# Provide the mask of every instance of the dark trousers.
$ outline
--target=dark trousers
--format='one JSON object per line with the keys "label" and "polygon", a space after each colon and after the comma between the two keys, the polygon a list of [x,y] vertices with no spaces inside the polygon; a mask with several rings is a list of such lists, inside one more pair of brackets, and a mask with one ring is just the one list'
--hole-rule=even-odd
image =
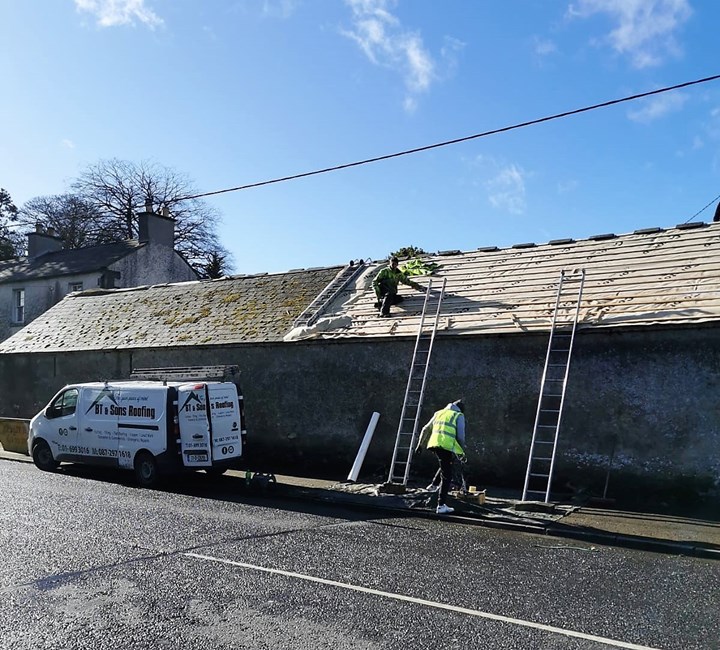
{"label": "dark trousers", "polygon": [[438,505],[444,505],[449,491],[452,479],[452,468],[454,459],[454,455],[451,451],[441,448],[433,448],[432,450],[437,457],[439,462],[441,475],[440,487],[438,499]]}
{"label": "dark trousers", "polygon": [[397,292],[397,288],[389,283],[385,282],[381,282],[379,288],[380,293],[379,300],[381,313],[384,315],[388,315],[390,311],[390,307],[403,301],[403,296],[400,296]]}

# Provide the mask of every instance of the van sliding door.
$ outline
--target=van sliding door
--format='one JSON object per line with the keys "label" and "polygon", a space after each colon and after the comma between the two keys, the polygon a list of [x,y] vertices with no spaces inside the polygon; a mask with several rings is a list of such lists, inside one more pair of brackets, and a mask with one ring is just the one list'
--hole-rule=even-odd
{"label": "van sliding door", "polygon": [[121,410],[119,390],[108,384],[100,386],[83,387],[80,394],[78,413],[79,417],[77,437],[77,450],[84,458],[84,462],[100,465],[118,466],[118,430],[117,426],[119,414]]}

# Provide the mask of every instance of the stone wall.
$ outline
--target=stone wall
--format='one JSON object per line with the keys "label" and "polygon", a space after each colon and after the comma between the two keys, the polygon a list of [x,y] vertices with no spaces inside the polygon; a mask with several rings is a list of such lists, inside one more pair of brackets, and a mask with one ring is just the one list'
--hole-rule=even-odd
{"label": "stone wall", "polygon": [[[43,407],[64,383],[127,377],[132,367],[182,366],[208,364],[238,364],[241,369],[251,452],[247,462],[254,470],[343,479],[347,475],[373,411],[382,414],[359,479],[378,482],[387,477],[414,341],[374,339],[146,350],[27,355],[0,355],[0,416],[29,417]],[[720,406],[717,400],[720,372],[720,331],[717,327],[626,331],[586,330],[578,333],[565,403],[555,477],[559,490],[568,483],[601,496],[611,455],[610,490],[683,490],[691,494],[718,493],[720,486]],[[548,335],[518,335],[501,337],[438,337],[430,367],[422,420],[427,420],[434,410],[461,396],[465,399],[468,428],[468,477],[474,485],[522,487]],[[434,459],[426,453],[416,460],[413,475],[422,482],[434,472]]]}

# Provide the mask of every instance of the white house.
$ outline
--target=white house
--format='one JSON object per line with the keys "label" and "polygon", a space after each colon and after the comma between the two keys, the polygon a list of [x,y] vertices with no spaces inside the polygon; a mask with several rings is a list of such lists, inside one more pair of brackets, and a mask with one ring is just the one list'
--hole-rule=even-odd
{"label": "white house", "polygon": [[174,248],[174,219],[147,210],[139,215],[139,239],[64,251],[61,241],[52,230],[44,231],[39,227],[28,235],[28,254],[26,258],[0,262],[0,341],[5,340],[70,293],[95,289],[121,288],[197,280],[198,274]]}

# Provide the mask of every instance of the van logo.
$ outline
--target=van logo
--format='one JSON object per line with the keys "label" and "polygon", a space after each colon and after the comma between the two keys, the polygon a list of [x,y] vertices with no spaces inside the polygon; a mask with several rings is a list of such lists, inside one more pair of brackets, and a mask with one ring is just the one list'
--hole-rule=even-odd
{"label": "van logo", "polygon": [[182,411],[186,411],[195,410],[190,408],[189,403],[192,401],[197,402],[198,405],[202,405],[202,402],[198,394],[193,391],[191,391],[188,395],[185,401],[182,405],[180,409]]}
{"label": "van logo", "polygon": [[114,390],[107,388],[103,388],[86,411],[86,414],[90,412],[103,398],[108,397],[112,403],[116,406],[118,406],[118,403],[115,398],[114,394]]}
{"label": "van logo", "polygon": [[198,440],[203,439],[204,436],[201,434],[195,434],[191,437],[195,440]]}

